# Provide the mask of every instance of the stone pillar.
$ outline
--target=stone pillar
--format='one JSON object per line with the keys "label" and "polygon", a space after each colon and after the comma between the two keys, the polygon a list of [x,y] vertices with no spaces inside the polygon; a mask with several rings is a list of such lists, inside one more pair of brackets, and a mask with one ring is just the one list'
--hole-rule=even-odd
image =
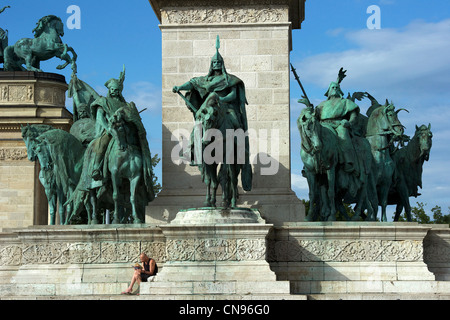
{"label": "stone pillar", "polygon": [[163,139],[162,168],[162,190],[157,199],[147,207],[146,223],[170,222],[181,209],[202,206],[206,190],[197,168],[186,165],[177,165],[171,160],[172,153],[178,142],[173,135],[179,129],[190,131],[193,125],[192,115],[181,98],[172,92],[173,86],[182,84],[196,76],[203,76],[208,73],[211,59],[215,52],[215,40],[218,34],[221,40],[220,52],[224,59],[227,72],[235,75],[244,81],[248,100],[247,111],[249,131],[255,133],[255,138],[251,139],[251,159],[253,163],[253,191],[245,192],[240,188],[239,206],[257,208],[267,222],[277,225],[287,222],[303,221],[304,217],[304,206],[291,189],[290,140],[290,91],[289,56],[291,48],[291,30],[299,27],[304,15],[304,1],[281,0],[277,1],[254,0],[250,1],[203,1],[149,0],[161,23],[162,41],[162,135]]}
{"label": "stone pillar", "polygon": [[40,169],[38,162],[32,162],[27,159],[27,151],[21,135],[21,125],[34,124],[48,124],[60,129],[69,130],[72,120],[72,115],[65,108],[65,94],[67,87],[64,76],[51,73],[17,72],[2,72],[0,74],[0,231],[5,228],[17,228],[35,225],[47,224],[48,218],[48,205],[44,190],[38,178]]}

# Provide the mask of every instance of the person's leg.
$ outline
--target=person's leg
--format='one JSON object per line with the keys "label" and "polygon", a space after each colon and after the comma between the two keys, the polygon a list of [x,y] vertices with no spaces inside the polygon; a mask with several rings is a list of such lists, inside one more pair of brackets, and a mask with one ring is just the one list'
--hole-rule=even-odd
{"label": "person's leg", "polygon": [[141,279],[139,270],[135,270],[135,271],[132,277],[130,285],[126,291],[122,293],[130,293],[132,292],[132,288],[137,281],[139,286],[140,282]]}

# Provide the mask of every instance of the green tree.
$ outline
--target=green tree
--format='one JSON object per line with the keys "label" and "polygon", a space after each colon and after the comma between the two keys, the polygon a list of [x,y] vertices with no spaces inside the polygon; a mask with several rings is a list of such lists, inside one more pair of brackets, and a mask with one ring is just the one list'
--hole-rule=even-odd
{"label": "green tree", "polygon": [[[411,207],[411,216],[412,222],[417,222],[421,224],[427,224],[431,223],[431,219],[430,218],[426,213],[424,206],[427,205],[422,202],[417,202],[417,206],[415,206]],[[406,218],[403,213],[399,218],[398,222],[407,222]]]}
{"label": "green tree", "polygon": [[[153,174],[153,186],[155,195],[156,195],[161,191],[162,187],[160,183],[158,182],[158,178],[157,176]],[[159,154],[155,154],[152,158],[151,160],[153,172],[154,172],[154,168],[156,167],[161,160],[161,158],[157,155]]]}
{"label": "green tree", "polygon": [[[422,202],[417,202],[417,206],[411,207],[412,219],[413,222],[417,222],[421,224],[450,224],[450,214],[443,215],[441,207],[437,205],[431,209],[431,215],[427,214],[424,207],[427,205]],[[402,216],[400,216],[399,221],[406,221],[406,219]],[[450,213],[450,206],[449,211]]]}
{"label": "green tree", "polygon": [[[431,209],[431,210],[433,214],[433,223],[438,224],[450,224],[450,214],[444,215],[443,216],[441,207],[436,205],[436,206]],[[449,210],[450,212],[450,208],[449,206]]]}

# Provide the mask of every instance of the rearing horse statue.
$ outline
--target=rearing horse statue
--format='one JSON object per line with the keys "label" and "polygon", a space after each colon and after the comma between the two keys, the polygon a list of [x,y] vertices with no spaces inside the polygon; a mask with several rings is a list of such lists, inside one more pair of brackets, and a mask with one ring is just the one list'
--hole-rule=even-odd
{"label": "rearing horse statue", "polygon": [[[26,71],[43,72],[40,68],[40,62],[48,60],[54,57],[57,57],[66,62],[64,64],[57,66],[57,69],[64,69],[70,62],[73,72],[76,73],[76,65],[77,55],[74,50],[66,44],[62,43],[61,37],[64,35],[64,25],[61,19],[53,15],[48,15],[39,20],[35,29],[33,29],[34,39],[24,38],[18,41],[13,45],[6,47],[4,51],[4,67],[5,71]],[[72,57],[67,53],[72,52]],[[22,67],[25,63],[26,67]]]}

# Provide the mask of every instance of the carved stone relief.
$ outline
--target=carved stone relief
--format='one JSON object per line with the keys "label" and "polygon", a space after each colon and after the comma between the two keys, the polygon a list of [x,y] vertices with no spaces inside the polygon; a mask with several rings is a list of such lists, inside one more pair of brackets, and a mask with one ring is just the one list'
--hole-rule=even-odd
{"label": "carved stone relief", "polygon": [[288,22],[288,7],[266,7],[262,8],[205,8],[175,9],[165,9],[161,11],[163,24],[197,24],[220,23],[265,23]]}
{"label": "carved stone relief", "polygon": [[22,160],[27,159],[27,152],[26,148],[0,148],[0,160],[6,161],[17,160]]}
{"label": "carved stone relief", "polygon": [[215,239],[206,239],[168,240],[167,245],[167,260],[174,261],[226,261],[263,260],[265,259],[266,247],[264,240],[234,239]]}
{"label": "carved stone relief", "polygon": [[104,242],[92,242],[68,243],[62,242],[42,243],[22,245],[12,245],[0,246],[0,266],[15,266],[31,264],[91,264],[96,263],[100,264],[105,263],[123,263],[128,262],[133,263],[139,261],[139,254],[145,250],[148,256],[153,257],[157,262],[165,262],[165,256],[163,250],[165,247],[165,242],[110,242],[106,241]]}
{"label": "carved stone relief", "polygon": [[28,84],[5,84],[0,87],[0,103],[5,104],[15,103],[32,104],[37,103],[61,106],[65,106],[65,92],[66,90],[61,87],[57,86],[51,86]]}
{"label": "carved stone relief", "polygon": [[270,241],[268,251],[268,261],[290,261],[294,262],[325,261],[343,262],[386,261],[422,261],[423,257],[423,246],[422,241],[404,240],[406,241],[362,240],[357,240],[353,241],[347,240],[301,240],[299,241],[293,240],[287,241]]}

